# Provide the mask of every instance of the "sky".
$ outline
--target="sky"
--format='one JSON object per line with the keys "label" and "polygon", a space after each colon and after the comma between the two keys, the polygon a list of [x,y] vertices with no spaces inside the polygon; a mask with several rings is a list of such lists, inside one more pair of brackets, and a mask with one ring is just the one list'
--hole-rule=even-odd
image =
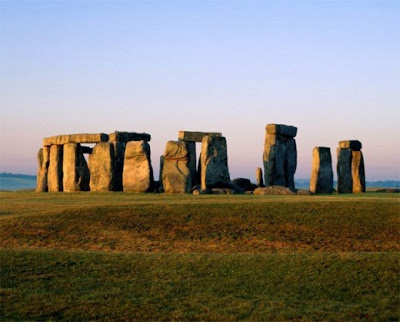
{"label": "sky", "polygon": [[231,177],[246,177],[254,180],[256,167],[261,167],[266,123],[277,123],[298,126],[297,144],[298,156],[297,179],[308,179],[311,173],[312,149],[316,146],[331,147],[334,172],[336,168],[336,149],[339,140],[356,139],[362,141],[367,180],[400,180],[400,1],[350,1],[267,1],[173,1],[72,1],[30,1],[0,0],[0,104],[1,108],[0,171],[29,174],[37,174],[36,154],[42,143],[42,138],[59,134],[112,132],[116,130],[151,133],[152,165],[158,178],[159,161],[168,140],[177,140],[178,130],[222,132],[228,143],[228,160]]}

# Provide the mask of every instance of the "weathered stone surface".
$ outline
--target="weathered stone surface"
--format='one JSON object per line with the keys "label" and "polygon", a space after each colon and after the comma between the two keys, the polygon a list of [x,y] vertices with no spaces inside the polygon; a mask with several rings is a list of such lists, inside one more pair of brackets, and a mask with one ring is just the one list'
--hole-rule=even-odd
{"label": "weathered stone surface", "polygon": [[116,131],[114,132],[109,134],[109,141],[129,142],[132,141],[150,141],[151,139],[151,135],[147,133],[126,132],[122,132]]}
{"label": "weathered stone surface", "polygon": [[50,151],[49,147],[44,147],[40,149],[39,150],[37,156],[38,163],[37,184],[36,188],[36,192],[44,192],[48,191],[48,183],[47,179],[48,177],[49,157]]}
{"label": "weathered stone surface", "polygon": [[342,148],[349,148],[352,150],[359,151],[362,149],[362,145],[360,141],[356,140],[344,140],[339,142],[339,147]]}
{"label": "weathered stone surface", "polygon": [[298,189],[296,192],[297,195],[308,196],[312,194],[310,190]]}
{"label": "weathered stone surface", "polygon": [[297,127],[280,124],[267,124],[266,127],[267,134],[276,135],[280,135],[288,137],[295,137],[297,134]]}
{"label": "weathered stone surface", "polygon": [[191,172],[190,173],[189,163],[190,153],[189,148],[186,142],[168,141],[166,147],[164,154],[164,163],[162,173],[162,180],[165,193],[177,194],[184,193],[190,193],[192,185]]}
{"label": "weathered stone surface", "polygon": [[262,170],[259,166],[257,169],[256,167],[256,177],[257,187],[264,187],[264,182],[263,177]]}
{"label": "weathered stone surface", "polygon": [[265,186],[271,186],[275,185],[282,186],[286,186],[285,170],[286,148],[286,138],[280,135],[270,134],[266,133],[265,138],[264,152],[263,157]]}
{"label": "weathered stone surface", "polygon": [[254,190],[253,187],[253,186],[250,180],[245,178],[236,178],[231,181],[231,182],[235,185],[239,187],[243,190],[245,191],[249,191]]}
{"label": "weathered stone surface", "polygon": [[96,144],[90,157],[90,191],[113,191],[115,188],[115,157],[114,144],[107,142],[104,142]]}
{"label": "weathered stone surface", "polygon": [[297,194],[288,188],[283,186],[269,186],[267,187],[263,187],[255,189],[253,193],[255,195],[293,195]]}
{"label": "weathered stone surface", "polygon": [[332,160],[331,155],[330,148],[326,147],[315,147],[313,150],[313,155],[311,176],[310,183],[310,189],[311,193],[332,193],[333,187],[333,179]]}
{"label": "weathered stone surface", "polygon": [[99,133],[95,134],[79,134],[61,135],[45,138],[43,140],[43,146],[58,145],[60,145],[72,143],[93,143],[104,142],[108,141],[108,135],[103,133]]}
{"label": "weathered stone surface", "polygon": [[123,173],[123,190],[129,192],[134,192],[138,193],[151,191],[153,184],[153,170],[151,165],[150,146],[146,141],[133,141],[127,143],[125,153],[125,157]]}
{"label": "weathered stone surface", "polygon": [[126,144],[125,142],[115,141],[111,141],[113,142],[109,142],[114,146],[114,191],[122,191],[123,189],[123,178],[122,180],[123,175],[124,163]]}
{"label": "weathered stone surface", "polygon": [[196,142],[202,142],[202,141],[205,136],[209,136],[222,137],[222,133],[218,132],[203,132],[183,131],[179,131],[178,135],[178,139],[179,141]]}
{"label": "weathered stone surface", "polygon": [[365,180],[365,175],[364,162],[363,155],[361,151],[352,151],[352,163],[351,165],[352,169],[353,189],[353,193],[360,193],[365,192],[366,187]]}
{"label": "weathered stone surface", "polygon": [[58,192],[63,191],[63,145],[51,145],[50,148],[50,156],[48,172],[48,192]]}
{"label": "weathered stone surface", "polygon": [[353,188],[352,167],[352,150],[349,148],[337,148],[337,165],[338,187],[338,193],[352,193]]}
{"label": "weathered stone surface", "polygon": [[64,145],[63,150],[63,191],[67,192],[82,191],[89,191],[89,185],[90,175],[86,160],[85,159],[81,150],[80,144],[69,143]]}
{"label": "weathered stone surface", "polygon": [[227,146],[225,137],[205,136],[202,141],[201,162],[201,185],[202,189],[206,189],[208,187],[213,188],[220,187],[226,187],[230,182],[230,177],[228,168],[227,151]]}
{"label": "weathered stone surface", "polygon": [[286,155],[284,168],[285,174],[285,178],[286,184],[284,185],[290,188],[290,189],[294,191],[295,190],[295,186],[294,177],[296,171],[297,165],[297,150],[296,143],[295,139],[291,138],[289,138],[286,142]]}
{"label": "weathered stone surface", "polygon": [[197,184],[197,180],[196,161],[196,143],[194,142],[187,142],[187,144],[189,152],[189,164],[188,164],[191,174],[192,186],[194,186]]}

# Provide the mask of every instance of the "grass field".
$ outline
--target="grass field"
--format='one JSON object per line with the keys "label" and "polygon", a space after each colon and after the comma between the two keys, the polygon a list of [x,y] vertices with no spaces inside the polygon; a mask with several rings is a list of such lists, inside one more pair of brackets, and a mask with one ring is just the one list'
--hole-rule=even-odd
{"label": "grass field", "polygon": [[38,194],[31,192],[1,192],[0,228],[1,306],[1,320],[38,320],[42,319],[93,320],[159,319],[188,320],[280,320],[295,319],[318,320],[400,320],[400,199],[398,194],[377,193],[319,196],[186,195],[180,196],[109,193]]}

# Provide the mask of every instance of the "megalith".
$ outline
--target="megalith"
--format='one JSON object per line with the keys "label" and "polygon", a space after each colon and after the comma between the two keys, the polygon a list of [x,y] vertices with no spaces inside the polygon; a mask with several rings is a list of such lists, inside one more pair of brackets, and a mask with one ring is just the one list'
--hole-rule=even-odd
{"label": "megalith", "polygon": [[260,167],[257,167],[256,170],[256,177],[257,187],[262,187],[264,186],[262,170]]}
{"label": "megalith", "polygon": [[227,187],[230,183],[230,176],[228,166],[227,150],[227,146],[225,137],[213,136],[205,136],[202,141],[201,162],[201,189]]}
{"label": "megalith", "polygon": [[189,148],[187,142],[181,141],[180,142],[174,141],[167,141],[166,148],[164,154],[164,162],[162,172],[162,181],[165,193],[177,194],[184,193],[190,193],[192,185],[191,173],[189,165],[190,161],[190,153]]}
{"label": "megalith", "polygon": [[90,191],[113,191],[115,186],[115,174],[114,170],[115,164],[115,157],[114,144],[107,142],[104,142],[96,144],[90,157]]}
{"label": "megalith", "polygon": [[111,141],[113,142],[109,142],[113,145],[114,157],[114,190],[117,191],[122,191],[123,189],[123,171],[124,167],[125,151],[127,143],[119,141]]}
{"label": "megalith", "polygon": [[127,143],[125,151],[124,165],[123,172],[123,190],[131,192],[138,192],[137,193],[150,191],[153,185],[153,172],[151,164],[150,149],[150,145],[145,141],[132,141]]}
{"label": "megalith", "polygon": [[313,150],[312,169],[311,173],[310,186],[310,191],[313,193],[332,193],[333,189],[333,178],[332,161],[330,149],[329,147],[315,147]]}
{"label": "megalith", "polygon": [[39,150],[37,156],[38,164],[37,183],[36,188],[36,192],[47,192],[48,190],[48,182],[47,178],[48,178],[49,157],[50,151],[49,147],[44,147],[40,149]]}
{"label": "megalith", "polygon": [[50,145],[50,153],[48,173],[48,192],[59,192],[63,191],[63,145]]}
{"label": "megalith", "polygon": [[80,144],[74,143],[68,143],[63,145],[63,191],[67,192],[82,191],[89,191],[89,185],[90,175],[87,163],[84,157],[81,149]]}
{"label": "megalith", "polygon": [[264,182],[266,187],[271,186],[284,186],[295,191],[294,176],[297,166],[297,152],[296,143],[294,138],[297,134],[297,128],[293,126],[289,126],[280,124],[268,124],[266,127],[263,161],[264,167]]}
{"label": "megalith", "polygon": [[361,142],[357,140],[345,140],[339,142],[339,146],[337,149],[337,164],[338,186],[338,193],[358,193],[365,192],[365,175],[364,160],[363,155],[361,150],[362,146]]}

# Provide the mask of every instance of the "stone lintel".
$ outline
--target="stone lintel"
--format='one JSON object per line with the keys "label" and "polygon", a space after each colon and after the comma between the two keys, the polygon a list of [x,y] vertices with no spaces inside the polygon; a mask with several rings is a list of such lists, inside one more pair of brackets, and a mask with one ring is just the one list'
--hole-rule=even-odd
{"label": "stone lintel", "polygon": [[265,128],[267,132],[267,134],[270,134],[281,135],[289,137],[295,137],[297,134],[297,127],[280,124],[267,124]]}
{"label": "stone lintel", "polygon": [[122,132],[116,131],[114,132],[109,134],[109,141],[112,142],[117,141],[121,142],[140,141],[148,141],[148,143],[151,139],[151,135],[146,133],[126,132]]}
{"label": "stone lintel", "polygon": [[45,138],[43,140],[43,146],[58,145],[62,145],[72,143],[94,143],[107,142],[109,137],[108,136],[108,135],[103,133],[89,134],[85,133],[87,134],[77,134],[61,135]]}
{"label": "stone lintel", "polygon": [[342,148],[349,148],[352,150],[356,151],[360,151],[362,148],[362,144],[360,141],[356,140],[343,140],[339,142],[339,147]]}
{"label": "stone lintel", "polygon": [[179,131],[178,134],[178,139],[179,141],[198,142],[202,142],[203,138],[206,136],[222,137],[222,133],[218,132],[203,132],[185,131]]}

